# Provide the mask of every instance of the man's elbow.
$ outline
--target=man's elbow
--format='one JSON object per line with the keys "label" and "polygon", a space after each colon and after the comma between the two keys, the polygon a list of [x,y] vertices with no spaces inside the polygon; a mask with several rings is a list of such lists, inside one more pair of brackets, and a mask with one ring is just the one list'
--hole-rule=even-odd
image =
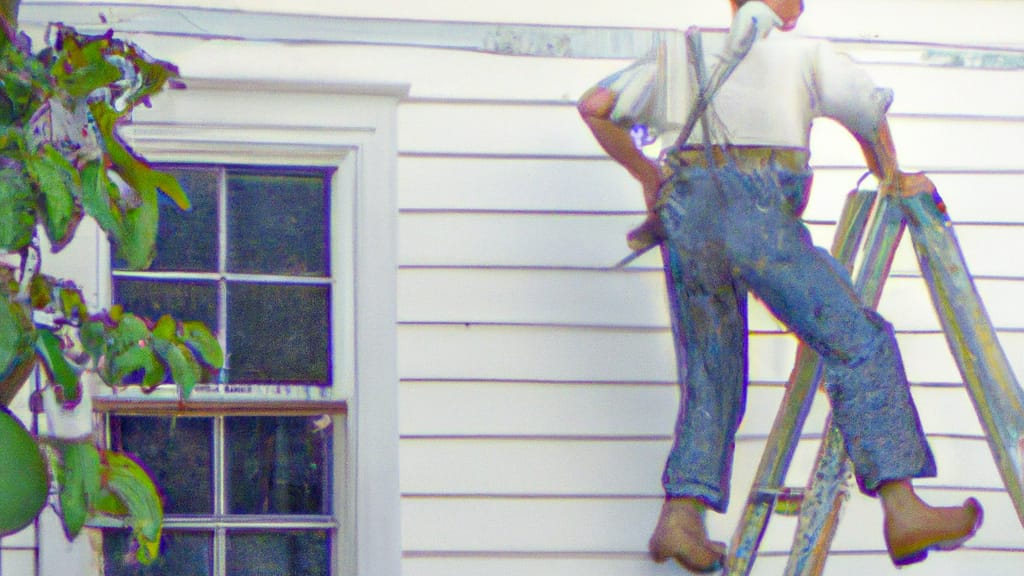
{"label": "man's elbow", "polygon": [[577,104],[577,108],[580,114],[585,120],[596,119],[609,119],[615,104],[616,98],[615,94],[606,88],[596,87],[585,93],[579,100]]}

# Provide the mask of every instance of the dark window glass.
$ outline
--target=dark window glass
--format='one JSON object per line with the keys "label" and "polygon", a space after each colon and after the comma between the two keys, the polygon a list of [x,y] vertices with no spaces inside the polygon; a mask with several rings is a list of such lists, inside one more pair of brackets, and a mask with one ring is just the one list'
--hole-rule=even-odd
{"label": "dark window glass", "polygon": [[228,282],[227,345],[230,351],[229,369],[230,381],[240,383],[284,383],[325,384],[329,382],[330,347],[329,342],[329,289],[323,286],[288,285]]}
{"label": "dark window glass", "polygon": [[227,539],[226,562],[227,576],[327,576],[329,572],[329,537],[325,531],[281,531],[275,532],[263,531],[229,532]]}
{"label": "dark window glass", "polygon": [[[218,172],[213,169],[172,169],[165,170],[174,175],[188,196],[192,205],[190,210],[183,211],[165,195],[159,194],[159,225],[156,257],[149,270],[160,271],[216,272],[218,265],[218,254],[217,250],[218,234],[217,200],[218,196]],[[115,258],[114,268],[124,268],[124,263]]]}
{"label": "dark window glass", "polygon": [[213,470],[211,464],[212,438],[212,420],[206,418],[172,417],[112,416],[110,420],[110,444],[113,449],[135,455],[150,473],[162,492],[166,514],[211,514],[213,510]]}
{"label": "dark window glass", "polygon": [[228,502],[230,514],[329,514],[331,482],[331,434],[330,417],[229,417],[225,419],[227,458]]}
{"label": "dark window glass", "polygon": [[241,172],[228,172],[227,267],[229,272],[271,274],[297,276],[324,276],[328,275],[327,246],[328,217],[325,178],[322,174],[272,174]]}
{"label": "dark window glass", "polygon": [[130,530],[105,530],[103,539],[105,576],[205,576],[211,574],[212,545],[213,539],[211,533],[195,532],[165,531],[162,536],[160,556],[152,564],[145,566],[138,562]]}
{"label": "dark window glass", "polygon": [[164,280],[114,278],[114,302],[122,305],[126,311],[155,321],[162,315],[169,314],[179,320],[195,320],[203,322],[210,330],[215,330],[218,324],[217,307],[218,303],[216,282]]}

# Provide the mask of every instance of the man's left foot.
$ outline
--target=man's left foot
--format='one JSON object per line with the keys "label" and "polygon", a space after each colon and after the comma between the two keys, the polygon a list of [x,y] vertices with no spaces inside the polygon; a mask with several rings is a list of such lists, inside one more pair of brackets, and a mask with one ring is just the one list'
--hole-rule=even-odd
{"label": "man's left foot", "polygon": [[959,547],[974,535],[983,522],[983,511],[979,502],[974,498],[969,498],[961,507],[926,507],[922,512],[911,517],[892,515],[887,515],[885,526],[885,540],[892,561],[897,567],[919,562],[925,559],[931,550],[952,550]]}

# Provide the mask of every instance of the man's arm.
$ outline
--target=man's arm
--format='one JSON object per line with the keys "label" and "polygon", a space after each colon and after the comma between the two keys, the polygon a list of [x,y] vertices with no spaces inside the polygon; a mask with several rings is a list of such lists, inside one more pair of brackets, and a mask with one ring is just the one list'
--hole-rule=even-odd
{"label": "man's arm", "polygon": [[578,110],[598,142],[608,155],[629,171],[630,174],[642,184],[647,208],[651,208],[657,200],[657,194],[663,179],[658,164],[644,155],[636,146],[629,131],[609,119],[616,100],[616,94],[605,88],[597,87],[585,93],[578,103]]}
{"label": "man's arm", "polygon": [[887,194],[896,194],[907,197],[923,193],[931,193],[935,191],[935,187],[931,180],[923,173],[904,173],[899,168],[896,155],[894,142],[892,138],[887,119],[883,116],[878,125],[872,133],[866,136],[855,135],[865,156],[867,167],[879,181],[881,192]]}

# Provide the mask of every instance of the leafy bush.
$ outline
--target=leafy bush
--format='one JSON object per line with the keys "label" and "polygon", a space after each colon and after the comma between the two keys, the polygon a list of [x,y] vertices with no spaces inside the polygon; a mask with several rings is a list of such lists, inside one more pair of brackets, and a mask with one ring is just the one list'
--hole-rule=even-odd
{"label": "leafy bush", "polygon": [[[162,193],[182,209],[190,208],[187,196],[172,175],[154,169],[121,140],[117,129],[139,105],[149,105],[149,98],[167,85],[179,85],[176,67],[151,57],[131,43],[106,35],[88,36],[60,24],[50,25],[45,48],[34,54],[28,37],[16,31],[18,1],[2,0],[0,44],[0,254],[7,253],[18,263],[0,263],[0,404],[7,407],[34,368],[41,367],[56,398],[67,409],[81,402],[82,373],[92,371],[111,387],[137,385],[147,390],[172,379],[184,400],[197,382],[223,365],[223,353],[216,339],[204,325],[165,317],[152,322],[115,307],[106,312],[90,313],[78,286],[40,273],[39,230],[46,234],[54,253],[68,246],[84,216],[92,217],[112,240],[118,258],[134,269],[146,269],[153,260],[158,226],[158,195]],[[0,508],[0,536],[18,530],[40,513],[53,484],[58,497],[55,506],[71,539],[86,525],[118,523],[132,526],[140,561],[151,562],[158,553],[163,513],[159,492],[142,466],[126,455],[95,448],[90,437],[75,439],[37,438],[29,435],[6,407],[0,413],[0,458],[16,457],[31,464],[0,474],[0,501],[16,504]],[[49,473],[38,474],[37,460]]]}

